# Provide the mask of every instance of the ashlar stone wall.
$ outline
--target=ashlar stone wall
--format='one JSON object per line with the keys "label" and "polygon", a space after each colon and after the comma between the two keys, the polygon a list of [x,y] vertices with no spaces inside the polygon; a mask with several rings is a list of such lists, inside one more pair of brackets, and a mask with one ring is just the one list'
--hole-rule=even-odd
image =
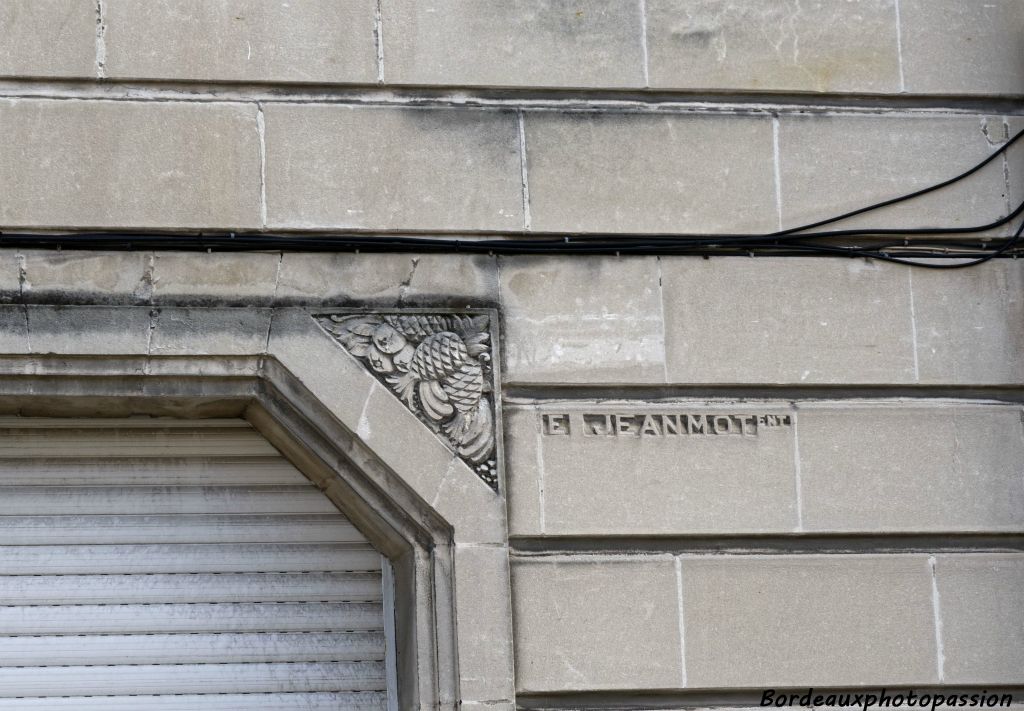
{"label": "ashlar stone wall", "polygon": [[[515,667],[474,669],[459,691],[464,709],[757,707],[762,689],[872,688],[1021,693],[1024,677],[1024,264],[1008,258],[961,271],[935,271],[839,257],[480,256],[423,254],[164,251],[138,246],[122,251],[0,249],[0,344],[7,355],[75,354],[75,330],[88,328],[91,307],[126,307],[123,352],[153,358],[174,357],[189,332],[167,327],[181,307],[224,310],[224,342],[257,354],[274,327],[270,307],[497,308],[498,318],[505,465],[500,484],[508,518],[502,541],[475,552],[511,566],[508,590],[460,578],[509,610],[511,639],[487,631],[479,645],[507,650]],[[1024,3],[1019,0],[630,0],[626,1],[314,0],[274,2],[11,0],[0,4],[0,225],[3,231],[263,231],[296,236],[334,232],[463,236],[585,233],[622,235],[768,232],[816,220],[951,177],[992,153],[1024,127]],[[1024,151],[1012,150],[960,185],[848,223],[868,227],[960,226],[992,222],[1024,201]]]}

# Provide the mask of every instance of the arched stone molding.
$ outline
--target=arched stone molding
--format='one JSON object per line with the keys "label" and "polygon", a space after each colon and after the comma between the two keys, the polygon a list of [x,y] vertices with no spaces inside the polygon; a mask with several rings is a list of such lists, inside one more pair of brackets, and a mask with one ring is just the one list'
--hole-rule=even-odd
{"label": "arched stone molding", "polygon": [[313,319],[329,311],[303,309],[0,305],[0,412],[7,414],[82,416],[168,415],[182,417],[245,416],[334,501],[393,563],[397,620],[397,683],[401,708],[513,708],[512,632],[505,503],[463,459]]}

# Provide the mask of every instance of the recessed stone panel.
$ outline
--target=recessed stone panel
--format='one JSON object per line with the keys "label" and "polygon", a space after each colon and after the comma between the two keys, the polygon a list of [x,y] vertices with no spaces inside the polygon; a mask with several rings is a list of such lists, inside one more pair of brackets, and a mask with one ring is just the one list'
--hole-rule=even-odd
{"label": "recessed stone panel", "polygon": [[804,528],[808,531],[994,532],[999,531],[1024,531],[1024,488],[1021,484],[1021,464],[1024,460],[1024,428],[1020,406],[921,402],[913,404],[880,403],[866,404],[811,404],[798,406],[800,469]]}
{"label": "recessed stone panel", "polygon": [[553,403],[532,407],[511,407],[514,445],[509,448],[510,509],[514,535],[574,535],[641,536],[720,533],[789,532],[797,526],[794,456],[793,410],[785,404],[671,402],[653,404],[594,402]]}
{"label": "recessed stone panel", "polygon": [[546,231],[650,233],[762,232],[776,230],[777,218],[772,161],[772,128],[768,116],[707,116],[679,114],[556,112],[526,112],[525,136],[532,229]]}
{"label": "recessed stone panel", "polygon": [[[1002,117],[942,115],[786,115],[778,119],[778,145],[782,226],[789,228],[828,218],[950,179],[983,160],[1006,140]],[[1002,161],[998,158],[967,180],[929,195],[820,228],[824,230],[870,228],[963,227],[988,224],[1007,214],[1006,178]]]}
{"label": "recessed stone panel", "polygon": [[982,2],[965,2],[961,0],[900,0],[901,33],[906,90],[911,93],[956,94],[999,94],[1020,95],[1024,90],[1021,79],[1024,68],[1024,56],[1020,49],[1020,38],[1024,30],[1024,5],[1017,0],[986,0]]}
{"label": "recessed stone panel", "polygon": [[945,682],[963,684],[1021,684],[1024,680],[1024,564],[1024,556],[1017,554],[979,554],[967,556],[937,556],[935,567],[944,650]]}
{"label": "recessed stone panel", "polygon": [[6,0],[0,4],[0,69],[0,76],[59,77],[96,77],[96,4],[89,2],[69,2],[65,0]]}
{"label": "recessed stone panel", "polygon": [[689,687],[830,687],[924,685],[939,682],[928,557],[922,555],[806,556],[745,556],[682,558],[682,576],[687,678]]}
{"label": "recessed stone panel", "polygon": [[1024,261],[1018,260],[997,260],[969,269],[936,271],[924,269],[913,271],[912,280],[916,319],[916,337],[921,383],[994,384],[1021,384],[1024,379]]}
{"label": "recessed stone panel", "polygon": [[505,323],[505,381],[510,382],[579,383],[648,383],[664,381],[664,340],[657,259],[651,257],[612,259],[595,258],[517,257],[500,259],[500,287]]}
{"label": "recessed stone panel", "polygon": [[895,0],[810,1],[776,0],[725,2],[721,0],[699,0],[682,3],[677,0],[646,0],[651,87],[679,89],[730,89],[734,90],[896,93],[899,89],[899,55]]}
{"label": "recessed stone panel", "polygon": [[0,225],[11,227],[136,228],[174,229],[205,228],[238,229],[260,226],[260,149],[255,106],[218,103],[32,100],[0,100],[0,195]]}
{"label": "recessed stone panel", "polygon": [[677,589],[673,560],[667,556],[630,557],[582,556],[578,558],[514,559],[512,569],[513,617],[518,692],[677,688],[682,684]]}
{"label": "recessed stone panel", "polygon": [[643,31],[640,3],[610,2],[565,3],[560,0],[513,0],[484,4],[474,0],[382,0],[385,60],[384,80],[391,84],[418,84],[492,86],[639,87],[644,83]]}
{"label": "recessed stone panel", "polygon": [[832,383],[871,383],[902,384],[916,381],[909,274],[905,268],[853,259],[783,258],[710,258],[674,257],[661,259],[669,383],[776,383],[795,384]]}
{"label": "recessed stone panel", "polygon": [[374,39],[374,0],[302,0],[295,2],[210,2],[206,0],[171,0],[157,3],[149,0],[104,0],[106,59],[107,76],[119,78],[149,78],[218,81],[259,81],[372,83],[377,79],[377,56]]}
{"label": "recessed stone panel", "polygon": [[266,106],[267,196],[268,223],[271,227],[320,229],[343,228],[428,230],[437,229],[476,230],[521,230],[523,225],[522,172],[516,114],[510,112],[452,109],[289,105]]}

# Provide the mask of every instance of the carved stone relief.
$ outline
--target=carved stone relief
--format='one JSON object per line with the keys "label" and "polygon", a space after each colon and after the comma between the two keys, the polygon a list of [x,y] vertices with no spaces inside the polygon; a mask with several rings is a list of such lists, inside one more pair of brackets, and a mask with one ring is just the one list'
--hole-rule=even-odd
{"label": "carved stone relief", "polygon": [[353,314],[349,313],[318,314],[314,316],[318,323],[350,353],[357,358],[414,413],[433,430],[494,490],[498,491],[498,457],[490,317],[484,314],[378,312]]}

